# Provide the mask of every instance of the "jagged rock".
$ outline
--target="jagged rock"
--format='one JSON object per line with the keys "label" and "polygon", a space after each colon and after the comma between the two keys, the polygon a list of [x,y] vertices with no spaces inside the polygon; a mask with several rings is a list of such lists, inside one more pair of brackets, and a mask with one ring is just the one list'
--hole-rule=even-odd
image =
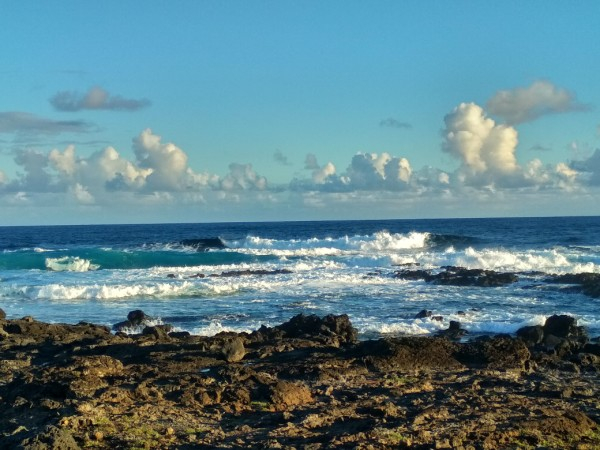
{"label": "jagged rock", "polygon": [[4,310],[0,308],[0,320],[2,320],[6,319],[6,314]]}
{"label": "jagged rock", "polygon": [[546,319],[543,327],[545,335],[553,335],[559,337],[566,338],[572,336],[576,333],[577,329],[577,321],[574,317],[566,315],[554,315]]}
{"label": "jagged rock", "polygon": [[257,275],[261,276],[268,275],[291,274],[292,272],[291,270],[285,269],[266,270],[262,269],[256,270],[251,270],[247,270],[235,271],[231,271],[223,272],[220,274],[215,274],[210,276],[217,277],[233,277],[253,275]]}
{"label": "jagged rock", "polygon": [[142,330],[142,334],[152,336],[158,339],[162,340],[169,339],[169,334],[173,327],[168,324],[164,325],[147,326]]}
{"label": "jagged rock", "polygon": [[357,331],[352,325],[347,314],[337,315],[328,315],[322,318],[322,319],[315,315],[308,315],[300,314],[293,317],[287,322],[279,326],[275,327],[284,333],[286,337],[300,337],[337,336],[345,343],[351,343],[357,340]]}
{"label": "jagged rock", "polygon": [[113,325],[113,330],[118,331],[122,331],[129,328],[133,328],[140,327],[146,324],[153,319],[141,310],[134,310],[129,312],[127,316],[127,320]]}
{"label": "jagged rock", "polygon": [[80,450],[80,446],[76,442],[71,433],[67,430],[55,427],[56,426],[48,426],[44,431],[35,437],[24,440],[18,448],[25,450]]}
{"label": "jagged rock", "polygon": [[304,383],[297,383],[285,381],[280,381],[270,388],[270,400],[278,410],[283,410],[290,407],[308,404],[313,402],[314,400],[310,390]]}
{"label": "jagged rock", "polygon": [[414,316],[415,319],[419,319],[428,318],[432,317],[432,311],[429,311],[424,309],[422,310]]}
{"label": "jagged rock", "polygon": [[522,340],[529,346],[533,346],[539,344],[543,341],[544,335],[544,328],[540,325],[536,325],[534,326],[529,326],[523,327],[516,331],[516,335]]}
{"label": "jagged rock", "polygon": [[443,268],[442,272],[436,273],[425,270],[404,270],[396,272],[395,277],[403,279],[414,280],[424,279],[427,282],[445,285],[468,286],[493,287],[506,285],[518,281],[518,277],[512,273],[502,273],[489,270],[477,269],[468,269],[461,267],[448,266]]}
{"label": "jagged rock", "polygon": [[142,310],[134,310],[129,312],[126,319],[134,325],[140,325],[144,322],[150,319],[150,317],[145,314]]}
{"label": "jagged rock", "polygon": [[576,274],[572,274],[554,275],[546,279],[547,282],[572,284],[579,285],[579,289],[586,295],[593,297],[600,297],[600,274],[596,273],[578,273]]}
{"label": "jagged rock", "polygon": [[239,337],[235,337],[224,342],[222,349],[222,352],[227,362],[237,362],[243,359],[246,353],[243,340]]}
{"label": "jagged rock", "polygon": [[457,359],[461,362],[469,366],[481,366],[491,369],[523,369],[527,361],[529,361],[531,354],[526,345],[523,341],[506,336],[501,335],[490,338],[486,337],[477,340],[473,342],[466,343],[458,347],[457,355]]}
{"label": "jagged rock", "polygon": [[448,338],[453,340],[457,340],[464,336],[464,335],[468,334],[468,331],[461,328],[460,322],[456,321],[450,321],[448,329],[437,332],[438,336],[440,336]]}

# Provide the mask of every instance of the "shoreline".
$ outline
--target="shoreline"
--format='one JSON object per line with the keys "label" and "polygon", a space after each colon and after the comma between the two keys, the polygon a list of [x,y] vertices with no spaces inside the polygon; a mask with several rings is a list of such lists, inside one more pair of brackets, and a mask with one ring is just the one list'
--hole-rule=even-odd
{"label": "shoreline", "polygon": [[409,336],[360,341],[347,316],[298,316],[280,325],[247,333],[221,333],[211,338],[171,332],[167,326],[146,327],[141,335],[113,334],[108,327],[84,323],[74,325],[42,323],[30,318],[10,320],[0,316],[0,400],[4,412],[0,420],[0,449],[159,448],[163,449],[254,448],[316,449],[335,448],[385,449],[390,448],[452,448],[456,449],[547,448],[600,449],[600,342],[588,338],[572,317],[556,316],[549,317],[544,327],[524,327],[517,336],[497,335],[458,342],[460,326],[439,336]]}

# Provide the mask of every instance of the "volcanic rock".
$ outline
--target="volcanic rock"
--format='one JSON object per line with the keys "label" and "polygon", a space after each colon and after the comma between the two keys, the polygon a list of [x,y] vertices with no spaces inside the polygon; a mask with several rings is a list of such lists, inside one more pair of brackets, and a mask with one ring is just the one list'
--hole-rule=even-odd
{"label": "volcanic rock", "polygon": [[237,362],[243,359],[246,353],[243,340],[239,337],[235,337],[225,341],[222,348],[222,352],[227,362]]}

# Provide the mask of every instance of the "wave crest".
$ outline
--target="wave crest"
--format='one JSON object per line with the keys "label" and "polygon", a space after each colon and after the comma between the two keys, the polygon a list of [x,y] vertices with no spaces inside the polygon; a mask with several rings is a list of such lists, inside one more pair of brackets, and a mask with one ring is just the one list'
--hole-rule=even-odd
{"label": "wave crest", "polygon": [[45,263],[46,268],[51,271],[61,271],[84,272],[91,270],[97,270],[100,266],[92,263],[91,261],[79,257],[65,256],[58,258],[46,258]]}

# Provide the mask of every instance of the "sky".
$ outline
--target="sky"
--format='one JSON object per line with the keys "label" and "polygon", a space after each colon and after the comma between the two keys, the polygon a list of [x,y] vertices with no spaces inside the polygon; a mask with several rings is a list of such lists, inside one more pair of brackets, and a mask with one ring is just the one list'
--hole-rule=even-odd
{"label": "sky", "polygon": [[0,225],[318,220],[583,215],[600,215],[600,3],[596,1],[564,2],[532,1],[477,2],[473,1],[233,0],[127,1],[0,1]]}

